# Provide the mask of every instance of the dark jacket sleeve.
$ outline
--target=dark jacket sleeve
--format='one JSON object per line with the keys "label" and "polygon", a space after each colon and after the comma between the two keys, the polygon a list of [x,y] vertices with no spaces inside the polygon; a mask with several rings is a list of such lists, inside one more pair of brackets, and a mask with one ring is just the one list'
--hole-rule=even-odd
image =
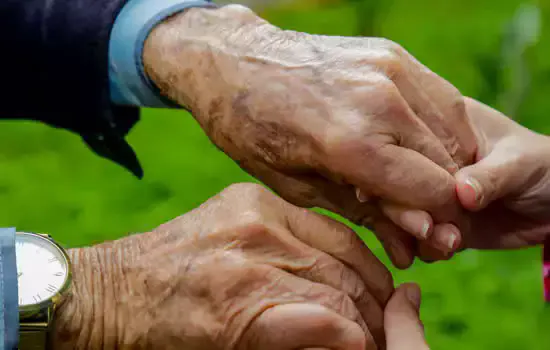
{"label": "dark jacket sleeve", "polygon": [[138,119],[139,112],[137,108],[119,107],[111,105],[108,87],[108,43],[110,31],[116,16],[127,0],[1,0],[0,5],[0,60],[2,89],[0,96],[0,119],[29,119],[41,121],[55,127],[64,128],[78,133],[95,152],[124,166],[140,177],[142,172],[134,152],[123,138]]}

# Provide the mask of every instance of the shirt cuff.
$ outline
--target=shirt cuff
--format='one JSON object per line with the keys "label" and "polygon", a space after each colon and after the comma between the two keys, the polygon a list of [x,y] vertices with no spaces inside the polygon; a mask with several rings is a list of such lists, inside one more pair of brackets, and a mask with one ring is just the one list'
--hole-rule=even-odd
{"label": "shirt cuff", "polygon": [[15,249],[15,228],[0,228],[0,326],[0,348],[5,349],[16,349],[18,341],[19,328],[18,282],[17,277],[17,269]]}
{"label": "shirt cuff", "polygon": [[143,68],[142,53],[145,40],[152,29],[165,18],[192,7],[217,7],[209,0],[130,0],[123,8],[116,18],[109,41],[109,78],[111,99],[114,104],[123,105],[166,108],[173,108],[177,106],[161,95],[158,89],[145,73]]}

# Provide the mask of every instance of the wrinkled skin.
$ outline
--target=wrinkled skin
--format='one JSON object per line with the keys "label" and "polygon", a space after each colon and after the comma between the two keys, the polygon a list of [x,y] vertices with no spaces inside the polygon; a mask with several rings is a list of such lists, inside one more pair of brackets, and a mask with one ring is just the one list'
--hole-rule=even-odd
{"label": "wrinkled skin", "polygon": [[384,348],[383,309],[393,291],[392,276],[351,229],[324,216],[293,206],[258,185],[240,184],[231,187],[193,211],[159,227],[150,233],[134,235],[114,242],[71,251],[75,280],[70,294],[57,314],[53,342],[56,349],[191,349],[195,350],[296,349],[312,348],[358,350]]}
{"label": "wrinkled skin", "polygon": [[188,108],[213,142],[248,172],[260,179],[287,200],[298,206],[326,208],[375,231],[397,266],[406,267],[411,261],[396,261],[399,239],[410,236],[407,232],[423,239],[434,233],[434,239],[427,241],[440,252],[452,252],[460,243],[460,233],[443,226],[436,230],[433,221],[446,223],[459,217],[460,207],[456,201],[454,171],[473,162],[477,145],[461,94],[453,86],[418,62],[399,45],[384,39],[321,36],[282,30],[269,24],[242,6],[228,6],[220,9],[192,9],[176,16],[155,28],[145,43],[144,58],[146,72],[167,96]]}

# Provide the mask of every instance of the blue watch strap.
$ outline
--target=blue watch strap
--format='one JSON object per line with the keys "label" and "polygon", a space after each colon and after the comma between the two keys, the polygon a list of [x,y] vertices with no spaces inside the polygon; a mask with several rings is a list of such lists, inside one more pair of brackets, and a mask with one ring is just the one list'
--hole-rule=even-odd
{"label": "blue watch strap", "polygon": [[144,72],[142,58],[142,53],[145,40],[153,27],[166,18],[176,13],[192,7],[217,7],[208,0],[130,0],[123,8],[116,18],[111,34],[109,44],[109,72],[111,95],[111,99],[115,104],[151,107],[175,107],[176,105],[161,96],[157,88]]}
{"label": "blue watch strap", "polygon": [[19,329],[18,285],[15,246],[15,228],[0,228],[0,301],[1,305],[0,310],[0,344],[6,350],[17,349]]}

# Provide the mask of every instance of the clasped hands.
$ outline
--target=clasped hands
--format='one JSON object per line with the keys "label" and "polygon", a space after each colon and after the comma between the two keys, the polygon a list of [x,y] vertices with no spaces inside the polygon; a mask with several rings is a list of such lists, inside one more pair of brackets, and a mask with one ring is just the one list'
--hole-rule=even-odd
{"label": "clasped hands", "polygon": [[[540,241],[542,199],[546,193],[547,157],[543,156],[548,148],[547,138],[523,128],[501,114],[474,100],[463,97],[455,87],[420,63],[398,44],[385,39],[321,36],[282,30],[266,22],[244,6],[231,5],[216,10],[194,9],[173,18],[154,29],[145,44],[144,57],[146,71],[166,95],[189,108],[210,139],[245,170],[262,181],[289,202],[301,207],[321,207],[340,214],[355,223],[370,228],[379,238],[396,266],[406,268],[418,256],[427,261],[447,259],[457,250],[467,248],[507,248]],[[490,205],[482,215],[471,214]]]}
{"label": "clasped hands", "polygon": [[197,209],[152,231],[101,245],[71,251],[76,281],[58,316],[53,341],[57,349],[313,349],[427,349],[418,317],[419,290],[407,284],[394,292],[391,275],[347,226],[302,208],[324,207],[374,231],[396,266],[407,268],[417,256],[426,261],[447,259],[461,249],[513,248],[542,243],[548,230],[547,210],[550,197],[548,178],[549,140],[524,128],[477,101],[463,97],[456,88],[418,62],[400,46],[385,39],[318,36],[279,30],[242,6],[228,6],[217,10],[191,9],[155,27],[144,46],[145,71],[168,97],[188,107],[211,140],[240,166],[277,192],[284,200],[258,185],[234,185]]}

